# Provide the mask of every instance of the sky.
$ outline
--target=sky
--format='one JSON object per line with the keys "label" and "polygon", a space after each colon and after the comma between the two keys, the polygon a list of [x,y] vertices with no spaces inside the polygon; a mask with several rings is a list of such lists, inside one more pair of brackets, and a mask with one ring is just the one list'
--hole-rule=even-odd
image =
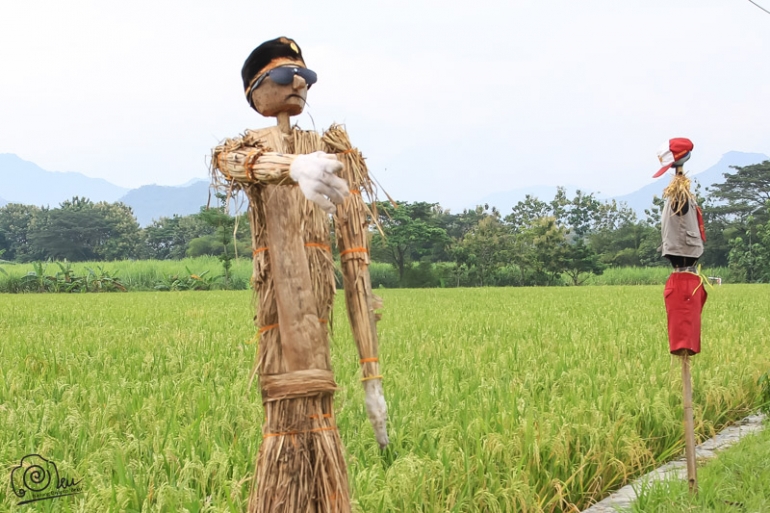
{"label": "sky", "polygon": [[[306,112],[292,119],[304,129],[323,130],[333,123],[345,123],[352,141],[366,157],[370,172],[393,198],[409,201],[431,201],[456,210],[492,193],[541,185],[574,185],[609,196],[629,193],[653,181],[658,146],[671,137],[689,137],[696,146],[686,168],[696,173],[713,165],[728,150],[770,154],[770,15],[746,0],[475,0],[471,2],[414,0],[362,1],[164,0],[120,2],[78,0],[0,0],[0,153],[13,153],[50,171],[75,171],[133,189],[145,184],[178,185],[207,176],[209,151],[225,138],[276,123],[248,108],[239,71],[250,51],[265,40],[285,35],[298,41],[307,64],[320,78],[309,92]],[[770,0],[755,0],[769,10]]]}

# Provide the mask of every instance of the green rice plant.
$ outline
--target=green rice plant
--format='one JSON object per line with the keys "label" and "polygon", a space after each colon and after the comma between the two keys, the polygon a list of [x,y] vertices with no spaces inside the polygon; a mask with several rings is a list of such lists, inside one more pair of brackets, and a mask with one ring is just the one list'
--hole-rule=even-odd
{"label": "green rice plant", "polygon": [[766,413],[770,414],[770,371],[765,371],[759,378],[757,383],[761,391],[761,410]]}
{"label": "green rice plant", "polygon": [[[336,379],[335,416],[345,449],[356,512],[569,512],[583,507],[683,451],[681,376],[678,359],[669,355],[661,286],[380,290],[385,305],[379,326],[381,362],[389,408],[391,445],[384,453],[378,450],[365,412],[357,353],[348,328],[342,297],[338,297],[331,350]],[[204,294],[185,292],[142,292],[127,294],[28,294],[0,296],[0,466],[8,470],[33,451],[55,461],[63,475],[83,480],[83,494],[20,507],[4,481],[0,486],[0,511],[76,511],[223,512],[244,511],[261,437],[262,411],[257,386],[248,387],[255,351],[250,291],[211,291]],[[712,289],[703,317],[703,352],[692,359],[695,435],[702,441],[763,403],[758,379],[770,366],[769,318],[770,286],[726,285]]]}
{"label": "green rice plant", "polygon": [[635,513],[674,513],[687,512],[708,513],[761,512],[770,511],[770,496],[767,491],[770,479],[770,430],[766,428],[762,433],[749,436],[719,455],[717,459],[707,463],[698,470],[698,493],[694,495],[689,492],[687,481],[681,480],[669,480],[645,485],[637,491],[638,498],[628,511]]}

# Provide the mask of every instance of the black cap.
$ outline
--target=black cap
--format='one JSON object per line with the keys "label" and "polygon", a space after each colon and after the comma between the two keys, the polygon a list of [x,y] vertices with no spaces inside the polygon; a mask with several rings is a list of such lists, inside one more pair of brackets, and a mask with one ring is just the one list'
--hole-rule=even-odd
{"label": "black cap", "polygon": [[244,63],[241,74],[245,93],[248,94],[249,89],[254,79],[259,75],[274,61],[282,58],[286,58],[298,61],[304,65],[304,60],[302,56],[301,50],[294,40],[286,37],[280,37],[265,42],[254,49]]}

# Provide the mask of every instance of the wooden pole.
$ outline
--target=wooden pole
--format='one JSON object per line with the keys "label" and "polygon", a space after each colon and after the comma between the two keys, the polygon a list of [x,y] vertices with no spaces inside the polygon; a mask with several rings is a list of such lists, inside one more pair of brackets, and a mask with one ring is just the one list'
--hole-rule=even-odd
{"label": "wooden pole", "polygon": [[[312,291],[311,280],[305,249],[299,230],[301,212],[298,193],[290,187],[267,185],[266,190],[266,219],[268,247],[273,248],[269,253],[273,277],[282,345],[282,353],[286,370],[290,372],[311,369],[331,370],[329,351],[318,319],[316,301]],[[277,115],[280,131],[286,135],[290,135],[289,113],[283,112]]]}
{"label": "wooden pole", "polygon": [[686,446],[685,451],[687,467],[688,486],[691,494],[697,493],[697,476],[695,446],[694,426],[692,400],[692,394],[691,379],[689,355],[685,349],[683,356],[681,354],[682,370],[683,392],[685,439]]}

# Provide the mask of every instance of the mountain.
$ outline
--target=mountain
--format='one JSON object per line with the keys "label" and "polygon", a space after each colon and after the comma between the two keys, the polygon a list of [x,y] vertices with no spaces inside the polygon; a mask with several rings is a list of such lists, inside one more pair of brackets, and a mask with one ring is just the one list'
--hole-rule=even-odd
{"label": "mountain", "polygon": [[[689,176],[693,181],[693,189],[696,183],[701,184],[702,194],[706,193],[705,188],[724,181],[724,173],[733,174],[734,170],[729,166],[737,166],[741,167],[762,162],[770,159],[767,155],[756,153],[733,152],[727,153],[713,166],[701,172]],[[651,207],[653,196],[661,196],[663,190],[669,182],[671,173],[668,173],[650,184],[632,193],[612,198],[619,202],[624,201],[640,216],[644,217],[644,210]],[[684,170],[687,171],[687,165]]]}
{"label": "mountain", "polygon": [[0,193],[5,202],[10,202],[42,206],[57,206],[62,202],[75,196],[86,197],[96,202],[101,201],[113,202],[125,194],[129,189],[117,186],[103,179],[88,177],[82,174],[73,172],[53,172],[44,170],[34,163],[24,160],[14,154],[0,154]]}
{"label": "mountain", "polygon": [[[0,154],[0,207],[10,202],[27,204],[56,206],[60,203],[74,196],[86,197],[94,201],[121,201],[132,208],[140,225],[145,226],[164,216],[196,214],[209,200],[209,184],[207,180],[197,179],[178,187],[150,185],[131,190],[119,187],[102,179],[90,178],[78,173],[66,173],[45,171],[35,164],[24,160],[13,154]],[[700,173],[693,174],[692,178],[704,188],[723,181],[723,173],[732,173],[730,166],[744,166],[762,162],[770,159],[767,155],[756,153],[728,152],[713,166]],[[529,194],[543,201],[551,201],[557,191],[557,186],[539,186],[494,193],[466,206],[471,209],[478,205],[496,206],[506,216],[515,204]],[[654,195],[660,196],[669,179],[661,178],[630,194],[608,198],[626,202],[640,217],[644,217],[644,209],[650,207]],[[566,186],[568,198],[574,196],[577,186]],[[582,189],[586,194],[593,191]]]}
{"label": "mountain", "polygon": [[[200,180],[183,187],[148,185],[130,191],[118,200],[131,207],[140,225],[145,226],[162,217],[171,217],[175,214],[182,216],[199,212],[201,207],[206,205],[209,199],[209,182],[205,180]],[[210,204],[215,205],[217,200],[213,200]]]}

